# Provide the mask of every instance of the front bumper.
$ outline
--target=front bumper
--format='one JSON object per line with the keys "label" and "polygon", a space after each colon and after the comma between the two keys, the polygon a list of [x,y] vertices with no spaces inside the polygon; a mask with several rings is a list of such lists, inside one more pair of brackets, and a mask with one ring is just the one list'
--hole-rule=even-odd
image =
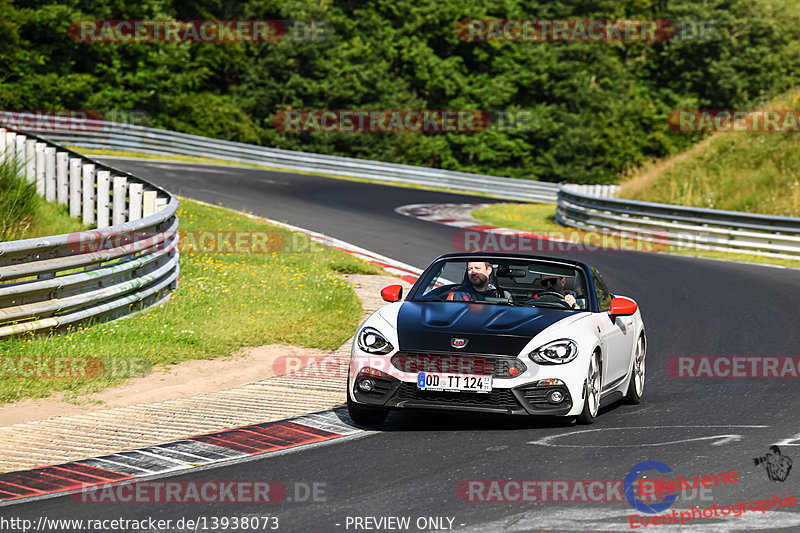
{"label": "front bumper", "polygon": [[[385,373],[379,376],[360,372],[352,382],[352,394],[357,403],[396,409],[426,409],[468,411],[517,415],[567,415],[573,406],[573,400],[566,385],[547,385],[539,386],[535,383],[529,383],[510,388],[495,388],[489,393],[429,391],[419,389],[416,384],[404,381]],[[370,379],[374,385],[370,392],[361,391],[358,385],[360,379]],[[552,391],[560,391],[563,399],[557,403],[548,399]]]}

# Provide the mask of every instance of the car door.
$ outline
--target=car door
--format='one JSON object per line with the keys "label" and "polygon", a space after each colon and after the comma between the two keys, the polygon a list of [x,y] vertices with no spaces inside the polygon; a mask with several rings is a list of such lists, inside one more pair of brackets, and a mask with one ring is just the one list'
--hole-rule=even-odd
{"label": "car door", "polygon": [[604,390],[617,385],[626,377],[629,366],[634,337],[632,316],[613,317],[609,314],[610,302],[613,297],[599,272],[591,266],[590,268],[596,297],[599,309],[596,321],[596,327],[601,340],[601,344],[604,356],[603,377],[602,386]]}

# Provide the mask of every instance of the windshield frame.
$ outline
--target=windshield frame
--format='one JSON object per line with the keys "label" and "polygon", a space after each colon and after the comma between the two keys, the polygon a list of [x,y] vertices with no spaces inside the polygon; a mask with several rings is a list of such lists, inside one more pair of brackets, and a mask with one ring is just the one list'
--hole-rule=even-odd
{"label": "windshield frame", "polygon": [[532,263],[541,263],[543,267],[550,266],[561,269],[566,268],[576,270],[581,277],[584,287],[586,304],[584,309],[576,310],[567,309],[558,304],[542,305],[549,302],[541,302],[537,305],[523,304],[519,302],[467,301],[462,303],[477,304],[502,305],[532,307],[554,309],[560,309],[566,311],[589,312],[598,313],[593,282],[590,267],[578,261],[549,257],[519,254],[509,254],[499,253],[493,254],[472,252],[474,253],[455,253],[442,255],[433,260],[419,277],[409,292],[406,300],[414,302],[431,302],[444,300],[432,298],[425,298],[423,294],[430,281],[434,271],[440,271],[441,262],[462,261],[466,262],[485,261],[491,263],[500,263],[512,261],[522,261]]}

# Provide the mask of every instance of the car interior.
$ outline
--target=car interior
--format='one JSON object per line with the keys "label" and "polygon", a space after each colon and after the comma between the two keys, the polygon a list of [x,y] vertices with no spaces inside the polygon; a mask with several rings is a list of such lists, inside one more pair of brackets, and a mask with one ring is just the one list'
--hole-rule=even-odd
{"label": "car interior", "polygon": [[496,286],[510,293],[513,301],[519,303],[537,299],[540,294],[551,292],[553,287],[544,287],[541,282],[542,275],[550,277],[561,277],[565,278],[564,293],[573,292],[580,307],[586,309],[586,289],[580,271],[573,268],[558,265],[536,264],[528,264],[500,264],[494,265],[493,272],[496,276]]}
{"label": "car interior", "polygon": [[[534,303],[557,302],[561,299],[552,294],[552,287],[544,287],[541,282],[541,276],[563,277],[565,281],[564,292],[572,291],[581,309],[587,309],[586,285],[582,272],[574,267],[557,264],[515,261],[503,262],[489,260],[493,269],[490,275],[490,283],[505,293],[506,298],[487,297],[485,301],[496,303],[507,301],[515,303]],[[469,279],[466,270],[466,261],[447,261],[426,291],[427,296],[433,288],[456,284],[469,284]]]}

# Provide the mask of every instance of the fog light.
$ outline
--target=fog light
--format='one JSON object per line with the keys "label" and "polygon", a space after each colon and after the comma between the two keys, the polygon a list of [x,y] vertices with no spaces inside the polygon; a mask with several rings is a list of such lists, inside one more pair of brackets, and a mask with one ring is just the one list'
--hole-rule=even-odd
{"label": "fog light", "polygon": [[548,395],[549,401],[552,403],[558,403],[562,401],[564,397],[562,393],[559,391],[551,391]]}
{"label": "fog light", "polygon": [[508,371],[508,373],[512,376],[516,376],[518,373],[519,375],[519,369],[516,367],[511,367]]}
{"label": "fog light", "polygon": [[364,392],[368,392],[372,390],[374,386],[374,381],[370,379],[362,379],[358,382],[358,386],[360,390]]}

